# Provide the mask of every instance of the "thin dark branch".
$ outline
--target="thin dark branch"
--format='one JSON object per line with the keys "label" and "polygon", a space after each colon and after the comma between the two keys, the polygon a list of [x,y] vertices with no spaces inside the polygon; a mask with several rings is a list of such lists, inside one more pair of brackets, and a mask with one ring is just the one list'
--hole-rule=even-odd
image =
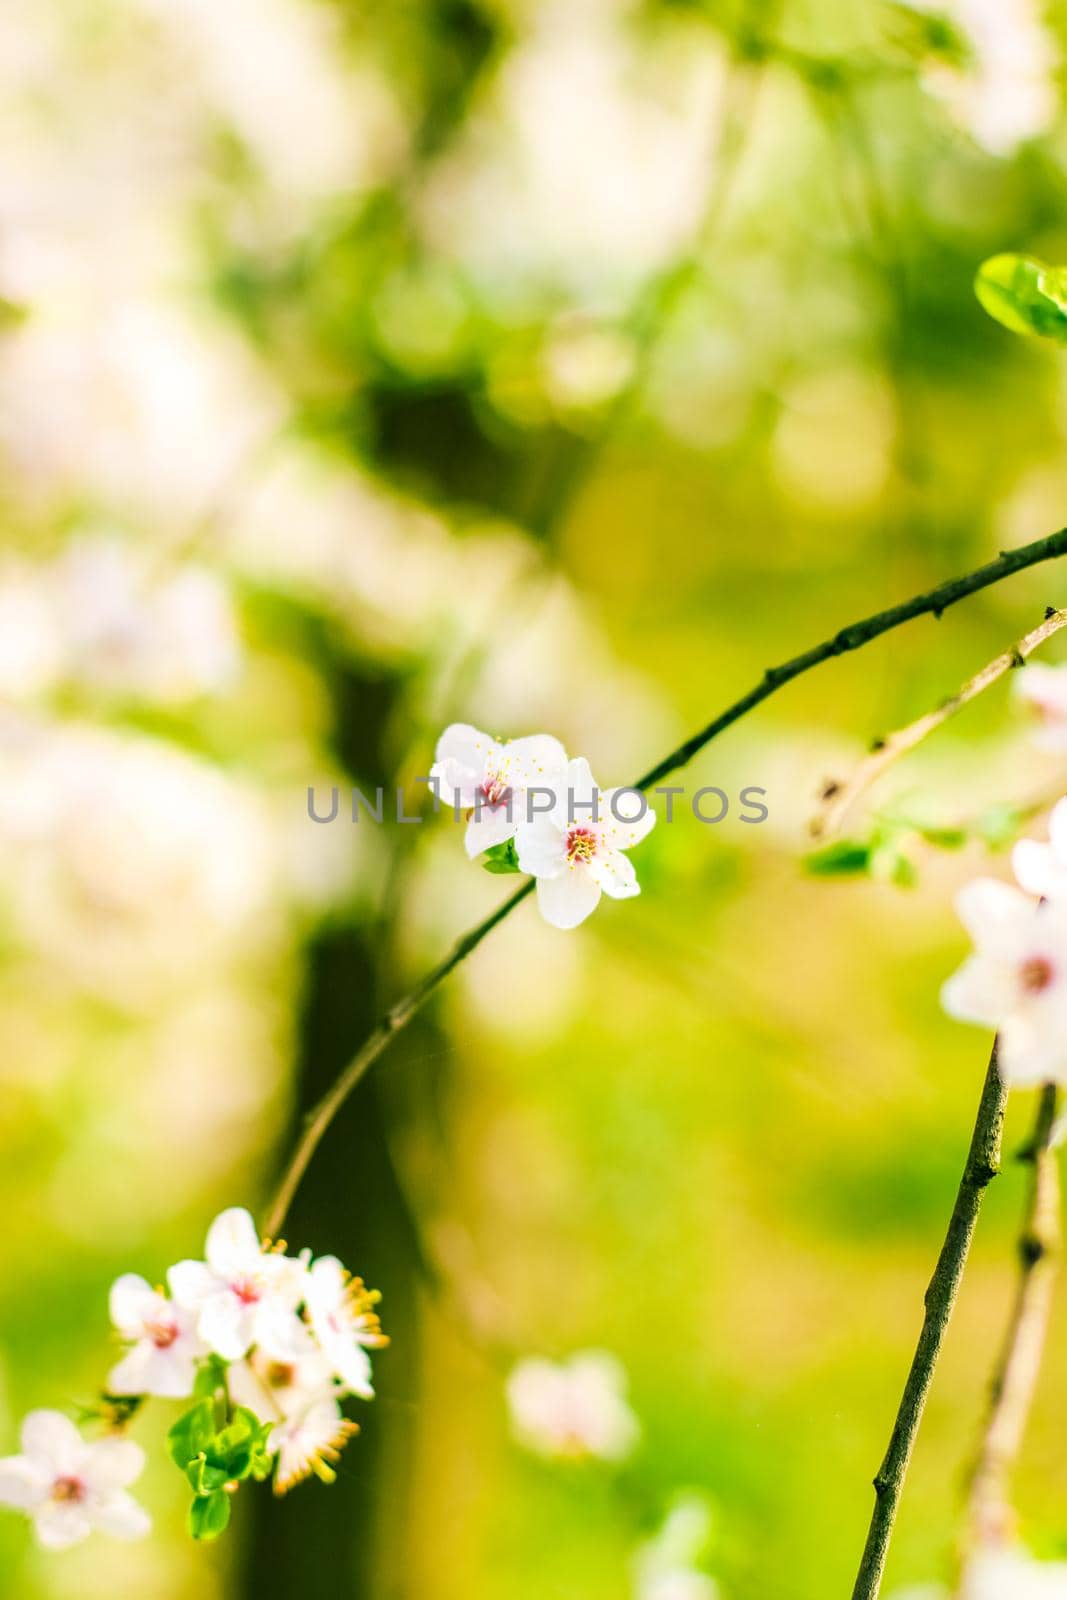
{"label": "thin dark branch", "polygon": [[1000,1170],[1002,1131],[1007,1092],[997,1066],[997,1054],[995,1045],[985,1079],[971,1144],[946,1236],[924,1299],[925,1311],[918,1342],[895,1418],[888,1448],[874,1481],[875,1506],[851,1600],[875,1600],[880,1590],[889,1544],[911,1455],[945,1336],[956,1300],[985,1189]]}
{"label": "thin dark branch", "polygon": [[[697,733],[677,747],[631,786],[646,790],[683,767],[719,735],[790,682],[827,660],[856,650],[912,619],[929,614],[939,617],[955,603],[1022,570],[1067,554],[1067,527],[1032,544],[1002,553],[997,559],[914,598],[845,627],[816,646],[766,671],[760,682]],[[268,1215],[265,1231],[274,1236],[279,1230],[302,1175],[335,1114],[369,1068],[434,991],[503,919],[534,889],[532,879],[456,943],[451,953],[385,1015],[352,1061],[307,1118]]]}

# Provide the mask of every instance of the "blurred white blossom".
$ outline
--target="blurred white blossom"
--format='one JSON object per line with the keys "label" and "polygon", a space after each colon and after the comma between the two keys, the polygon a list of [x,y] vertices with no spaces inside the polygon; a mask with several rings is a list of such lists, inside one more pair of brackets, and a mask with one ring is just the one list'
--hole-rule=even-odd
{"label": "blurred white blossom", "polygon": [[423,205],[432,242],[491,277],[512,278],[517,274],[559,276],[583,293],[627,292],[642,275],[671,259],[692,235],[702,211],[715,160],[714,140],[725,73],[725,54],[711,30],[676,30],[662,46],[630,29],[624,8],[613,5],[574,5],[571,0],[544,0],[525,14],[526,32],[506,59],[490,94],[473,117],[457,149],[439,165]]}
{"label": "blurred white blossom", "polygon": [[507,1383],[507,1396],[514,1432],[521,1443],[534,1452],[549,1458],[621,1460],[631,1453],[639,1435],[639,1426],[626,1398],[627,1383],[625,1371],[615,1358],[601,1351],[579,1353],[560,1365],[538,1358],[523,1360],[512,1372]]}
{"label": "blurred white blossom", "polygon": [[980,1552],[968,1563],[960,1592],[960,1600],[1067,1600],[1067,1564],[1039,1562],[1021,1548],[1003,1550],[991,1548]]}
{"label": "blurred white blossom", "polygon": [[59,1411],[39,1410],[26,1415],[21,1432],[22,1454],[0,1460],[0,1504],[24,1512],[32,1521],[39,1544],[53,1550],[64,1549],[85,1539],[95,1529],[123,1539],[142,1537],[150,1529],[149,1517],[126,1489],[143,1470],[144,1453],[136,1443],[110,1436],[91,1443],[83,1438],[73,1423]]}
{"label": "blurred white blossom", "polygon": [[999,1031],[999,1066],[1006,1083],[1021,1086],[1067,1080],[1067,902],[1039,903],[1011,885],[992,879],[977,879],[962,889],[957,901],[958,912],[975,945],[975,952],[945,984],[942,993],[944,1008],[954,1017],[986,1025]]}
{"label": "blurred white blossom", "polygon": [[946,15],[958,25],[969,54],[964,62],[933,61],[924,68],[923,82],[943,102],[956,122],[970,133],[976,142],[996,156],[1010,156],[1019,145],[1048,131],[1056,114],[1058,103],[1055,75],[1059,60],[1054,36],[1045,24],[1040,0],[912,0],[915,9]]}
{"label": "blurred white blossom", "polygon": [[712,1521],[710,1508],[703,1497],[691,1493],[678,1498],[655,1536],[640,1546],[634,1560],[635,1600],[718,1600],[719,1588],[711,1577],[699,1570],[699,1563],[706,1554],[711,1532]]}
{"label": "blurred white blossom", "polygon": [[1014,683],[1016,697],[1037,721],[1036,740],[1042,748],[1055,752],[1067,752],[1067,667],[1032,662],[1017,673]]}
{"label": "blurred white blossom", "polygon": [[214,765],[160,741],[78,723],[54,725],[11,716],[0,719],[0,867],[21,940],[80,982],[141,1004],[194,975],[206,976],[222,958],[234,955],[242,936],[261,946],[272,930],[268,912],[281,869],[269,810],[261,797]]}

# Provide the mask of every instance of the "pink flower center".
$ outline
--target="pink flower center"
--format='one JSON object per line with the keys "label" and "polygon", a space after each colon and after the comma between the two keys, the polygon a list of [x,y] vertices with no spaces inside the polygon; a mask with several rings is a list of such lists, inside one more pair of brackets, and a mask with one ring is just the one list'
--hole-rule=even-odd
{"label": "pink flower center", "polygon": [[167,1322],[160,1321],[145,1323],[145,1333],[155,1347],[159,1349],[166,1349],[175,1343],[179,1335],[179,1329],[176,1322]]}
{"label": "pink flower center", "polygon": [[240,1278],[230,1283],[230,1290],[244,1306],[251,1305],[258,1303],[262,1297],[260,1287],[253,1278]]}
{"label": "pink flower center", "polygon": [[1024,962],[1019,969],[1020,982],[1024,992],[1031,994],[1039,994],[1048,988],[1054,980],[1055,970],[1051,961],[1044,956],[1035,956]]}
{"label": "pink flower center", "polygon": [[487,806],[493,809],[510,803],[512,790],[503,777],[498,774],[487,772],[481,786],[481,793]]}
{"label": "pink flower center", "polygon": [[79,1503],[85,1500],[87,1493],[86,1485],[79,1478],[72,1476],[61,1476],[54,1481],[51,1492],[52,1500],[59,1503]]}
{"label": "pink flower center", "polygon": [[565,839],[565,851],[567,860],[571,865],[590,862],[597,853],[598,839],[596,832],[588,826],[572,825],[567,832]]}

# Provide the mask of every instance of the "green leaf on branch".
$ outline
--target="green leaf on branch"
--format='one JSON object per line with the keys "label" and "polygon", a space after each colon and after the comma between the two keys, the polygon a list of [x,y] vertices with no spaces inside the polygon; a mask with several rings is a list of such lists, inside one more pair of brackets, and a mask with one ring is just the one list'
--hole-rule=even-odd
{"label": "green leaf on branch", "polygon": [[198,1496],[191,1504],[188,1517],[188,1526],[193,1539],[202,1541],[217,1538],[225,1529],[229,1523],[231,1511],[231,1496],[224,1490],[220,1489],[206,1496]]}
{"label": "green leaf on branch", "polygon": [[982,263],[975,280],[975,294],[988,314],[1013,332],[1047,338],[1067,344],[1067,269],[1047,265],[1033,258],[1003,253]]}
{"label": "green leaf on branch", "polygon": [[223,1467],[212,1465],[203,1453],[187,1464],[185,1470],[190,1486],[199,1497],[209,1495],[220,1489],[230,1480],[231,1474]]}
{"label": "green leaf on branch", "polygon": [[193,1393],[196,1398],[212,1398],[221,1391],[225,1391],[227,1386],[226,1373],[226,1364],[217,1355],[211,1355],[203,1363],[197,1372],[194,1384]]}
{"label": "green leaf on branch", "polygon": [[521,872],[514,840],[509,840],[490,848],[484,853],[483,864],[485,870],[495,874],[515,874]]}
{"label": "green leaf on branch", "polygon": [[840,840],[808,855],[805,860],[806,869],[815,876],[853,876],[868,873],[871,860],[871,847],[860,840]]}
{"label": "green leaf on branch", "polygon": [[199,1456],[207,1451],[215,1436],[215,1414],[213,1401],[205,1397],[185,1413],[172,1425],[167,1435],[167,1447],[172,1459],[183,1470]]}

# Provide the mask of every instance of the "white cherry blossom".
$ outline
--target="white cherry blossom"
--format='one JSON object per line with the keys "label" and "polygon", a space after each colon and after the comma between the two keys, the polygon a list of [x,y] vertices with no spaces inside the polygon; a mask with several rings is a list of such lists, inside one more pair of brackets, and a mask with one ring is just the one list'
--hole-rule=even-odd
{"label": "white cherry blossom", "polygon": [[277,1455],[274,1483],[276,1493],[282,1494],[312,1473],[329,1482],[335,1476],[329,1463],[336,1460],[347,1439],[358,1431],[357,1425],[345,1418],[338,1402],[345,1390],[334,1381],[333,1366],[309,1336],[305,1350],[281,1361],[258,1349],[246,1359],[229,1367],[228,1380],[232,1399],[252,1410],[262,1422],[274,1422],[268,1446]]}
{"label": "white cherry blossom", "polygon": [[50,1549],[62,1549],[80,1542],[96,1529],[121,1539],[142,1537],[151,1528],[149,1516],[126,1489],[143,1470],[144,1453],[136,1443],[113,1435],[93,1442],[85,1440],[72,1422],[59,1411],[39,1410],[26,1415],[21,1431],[22,1454],[0,1460],[0,1504],[23,1511],[32,1521],[39,1544]]}
{"label": "white cherry blossom", "polygon": [[1057,108],[1055,73],[1058,55],[1055,39],[1045,23],[1039,0],[910,0],[914,8],[946,15],[961,28],[968,56],[959,64],[937,60],[923,69],[923,86],[944,103],[950,115],[982,147],[996,156],[1011,156],[1021,144],[1046,132],[1054,121]]}
{"label": "white cherry blossom", "polygon": [[968,1565],[960,1591],[960,1600],[1067,1600],[1067,1564],[1038,1562],[1023,1548],[990,1548],[979,1552]]}
{"label": "white cherry blossom", "polygon": [[958,914],[975,943],[975,952],[942,988],[944,1009],[958,1019],[985,1024],[1000,1032],[999,1064],[1006,1082],[1023,1087],[1051,1081],[1067,1081],[1067,902],[1038,903],[1013,886],[993,879],[978,879],[966,886],[957,899]]}
{"label": "white cherry blossom", "polygon": [[524,1360],[511,1372],[506,1389],[513,1428],[519,1441],[532,1451],[548,1458],[622,1460],[633,1450],[640,1428],[626,1398],[626,1374],[620,1363],[609,1354],[594,1351],[577,1354],[569,1362],[558,1364],[535,1358]]}
{"label": "white cherry blossom", "polygon": [[348,1391],[364,1398],[373,1398],[369,1348],[379,1348],[387,1344],[375,1308],[380,1298],[376,1292],[366,1290],[361,1280],[352,1278],[336,1257],[322,1257],[315,1261],[308,1273],[305,1291],[306,1308],[311,1327],[327,1360]]}
{"label": "white cherry blossom", "polygon": [[1054,752],[1067,752],[1067,666],[1051,666],[1041,662],[1028,665],[1016,674],[1014,681],[1016,697],[1037,720],[1036,740],[1041,747]]}
{"label": "white cherry blossom", "polygon": [[169,1398],[184,1398],[193,1392],[197,1361],[208,1353],[206,1345],[196,1332],[197,1315],[174,1302],[137,1274],[125,1274],[115,1281],[110,1292],[109,1305],[111,1319],[122,1338],[132,1346],[107,1377],[107,1392],[118,1395],[154,1395]]}
{"label": "white cherry blossom", "polygon": [[295,1311],[303,1299],[307,1270],[305,1262],[263,1247],[249,1211],[234,1207],[219,1214],[208,1231],[204,1261],[182,1260],[168,1271],[168,1283],[177,1305],[196,1313],[198,1334],[213,1352],[228,1361],[240,1359],[253,1344],[259,1346],[281,1358],[300,1348],[305,1333]]}
{"label": "white cherry blossom", "polygon": [[647,801],[633,790],[600,790],[584,757],[570,762],[551,809],[521,826],[515,838],[519,867],[537,879],[538,905],[545,920],[557,928],[572,929],[585,920],[597,906],[603,892],[614,898],[628,898],[640,893],[635,871],[625,852],[641,842],[654,826],[656,815]]}
{"label": "white cherry blossom", "polygon": [[548,735],[535,735],[501,743],[468,724],[453,724],[440,736],[430,776],[441,799],[452,806],[471,811],[464,841],[470,859],[514,837],[527,812],[527,791],[532,787],[554,788],[567,766],[567,755],[559,741]]}
{"label": "white cherry blossom", "polygon": [[1067,799],[1063,799],[1054,807],[1049,820],[1049,843],[1043,843],[1032,840],[1020,840],[1013,851],[1012,861],[1016,876],[1021,886],[1030,893],[1046,898],[1067,900]]}
{"label": "white cherry blossom", "polygon": [[669,1512],[655,1536],[639,1547],[634,1562],[636,1600],[718,1600],[719,1590],[712,1578],[699,1570],[697,1564],[705,1552],[711,1535],[711,1512],[706,1502],[694,1493],[681,1497]]}

